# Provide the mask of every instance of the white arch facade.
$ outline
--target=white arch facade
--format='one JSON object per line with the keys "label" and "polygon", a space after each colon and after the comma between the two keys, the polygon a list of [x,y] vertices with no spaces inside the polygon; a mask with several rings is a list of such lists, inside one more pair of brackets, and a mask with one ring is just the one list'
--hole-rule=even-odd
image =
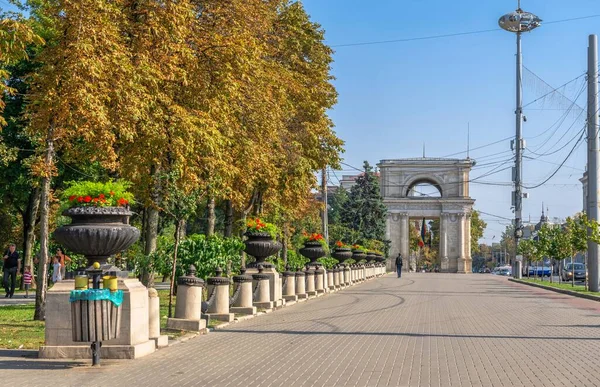
{"label": "white arch facade", "polygon": [[[469,173],[475,161],[468,159],[416,158],[407,159],[383,160],[379,163],[381,194],[388,211],[386,227],[386,238],[391,241],[390,254],[388,260],[388,269],[394,270],[394,260],[400,252],[404,260],[403,267],[406,271],[411,268],[409,245],[410,219],[440,218],[440,241],[439,252],[442,272],[471,273],[472,266],[470,232],[470,219],[474,201],[469,195]],[[441,197],[411,196],[411,189],[418,183],[429,183],[440,190]]]}

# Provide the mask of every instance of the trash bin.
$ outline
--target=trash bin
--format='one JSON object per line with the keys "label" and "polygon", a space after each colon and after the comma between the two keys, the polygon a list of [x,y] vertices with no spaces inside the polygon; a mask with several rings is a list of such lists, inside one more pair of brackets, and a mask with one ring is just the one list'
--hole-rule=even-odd
{"label": "trash bin", "polygon": [[72,319],[72,333],[73,341],[78,342],[88,342],[103,341],[118,338],[119,334],[121,319],[121,305],[123,301],[123,291],[119,290],[111,292],[109,289],[87,289],[85,290],[75,290],[71,291],[70,296]]}

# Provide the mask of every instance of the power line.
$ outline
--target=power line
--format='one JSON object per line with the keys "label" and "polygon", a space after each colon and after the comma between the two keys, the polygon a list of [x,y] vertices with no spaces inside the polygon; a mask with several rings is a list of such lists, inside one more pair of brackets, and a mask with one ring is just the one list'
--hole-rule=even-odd
{"label": "power line", "polygon": [[582,131],[580,137],[574,145],[570,152],[568,154],[558,167],[550,176],[540,183],[536,185],[532,186],[525,187],[523,188],[530,189],[534,189],[539,187],[543,185],[558,173],[558,172],[566,162],[573,153],[577,147],[583,143],[581,140],[584,138],[585,132],[586,131]]}
{"label": "power line", "polygon": [[[480,34],[499,31],[504,31],[498,27],[493,29],[490,29],[443,34],[409,38],[405,38],[386,40],[363,42],[339,44],[329,46],[333,48],[342,47],[349,47],[374,45],[406,42],[424,40],[430,40],[460,36]],[[599,14],[591,15],[567,19],[545,22],[545,25],[561,23],[592,18],[600,17],[600,13]]]}

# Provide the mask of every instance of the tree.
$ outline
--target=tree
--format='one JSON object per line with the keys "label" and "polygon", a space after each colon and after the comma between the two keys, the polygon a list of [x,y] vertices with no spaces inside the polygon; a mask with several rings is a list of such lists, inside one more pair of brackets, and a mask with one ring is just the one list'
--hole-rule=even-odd
{"label": "tree", "polygon": [[378,179],[373,172],[371,167],[366,160],[364,163],[364,171],[356,180],[356,184],[352,187],[349,195],[348,202],[341,212],[342,221],[345,226],[360,233],[361,240],[376,239],[381,241],[385,239],[385,233],[387,209],[380,194],[379,184]]}
{"label": "tree", "polygon": [[539,257],[538,247],[535,241],[531,239],[524,239],[520,241],[518,248],[518,253],[522,254],[526,258],[528,263],[527,267],[528,277],[530,272],[531,261],[538,261]]}
{"label": "tree", "polygon": [[342,223],[342,213],[344,208],[347,204],[348,200],[348,193],[343,187],[339,187],[332,195],[328,196],[328,223],[331,225],[337,225]]}
{"label": "tree", "polygon": [[[512,224],[506,226],[505,230],[502,234],[500,242],[501,246],[509,255],[515,252],[514,226]],[[507,262],[512,262],[512,259],[508,259]]]}
{"label": "tree", "polygon": [[470,232],[471,242],[471,253],[475,254],[479,252],[479,241],[483,236],[484,231],[488,224],[480,218],[480,213],[474,209],[471,213],[470,223],[471,222]]}
{"label": "tree", "polygon": [[[580,253],[584,253],[587,251],[588,235],[588,226],[590,223],[585,214],[579,214],[572,218],[568,217],[566,221],[566,230],[569,242],[571,263],[573,266],[574,256]],[[573,274],[572,277],[572,286],[574,286],[575,279],[574,266],[571,269]]]}

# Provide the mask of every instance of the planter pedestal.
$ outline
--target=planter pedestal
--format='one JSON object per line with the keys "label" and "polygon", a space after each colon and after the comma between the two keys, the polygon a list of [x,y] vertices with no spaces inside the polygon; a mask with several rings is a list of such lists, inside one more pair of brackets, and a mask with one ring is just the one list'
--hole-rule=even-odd
{"label": "planter pedestal", "polygon": [[[275,267],[265,267],[261,274],[268,275],[269,279],[270,302],[272,302],[272,307],[277,308],[283,306],[283,300],[278,296],[282,293],[280,276]],[[252,267],[247,269],[246,274],[251,275],[259,273],[258,268]]]}
{"label": "planter pedestal", "polygon": [[[102,342],[101,355],[102,359],[135,359],[149,354],[155,351],[156,347],[155,340],[149,338],[149,322],[148,291],[146,287],[136,279],[128,279],[118,278],[118,289],[123,290],[124,294],[123,304],[121,306],[121,324],[118,338]],[[74,288],[74,280],[64,280],[56,284],[47,292],[45,342],[40,348],[38,358],[55,359],[59,358],[78,359],[90,359],[92,355],[89,343],[73,342],[71,307],[69,300],[70,293]]]}

